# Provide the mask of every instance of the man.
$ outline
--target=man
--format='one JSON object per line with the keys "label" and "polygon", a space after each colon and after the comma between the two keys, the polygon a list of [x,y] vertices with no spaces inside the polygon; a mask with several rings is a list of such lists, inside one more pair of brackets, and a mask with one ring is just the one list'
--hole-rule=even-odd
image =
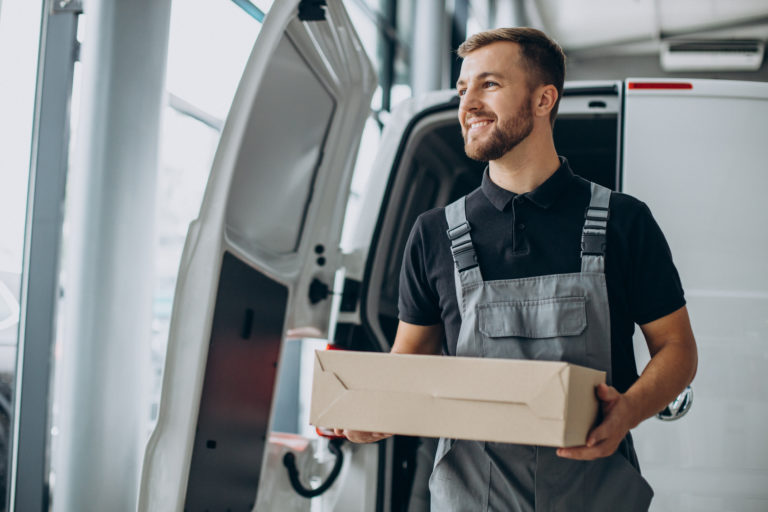
{"label": "man", "polygon": [[[646,206],[628,195],[610,192],[573,174],[566,160],[557,156],[551,133],[564,81],[565,58],[560,47],[541,32],[530,28],[496,29],[472,36],[457,50],[463,61],[457,88],[460,97],[459,118],[468,157],[489,162],[480,187],[455,203],[420,215],[413,229],[404,256],[400,295],[400,321],[392,352],[560,360],[606,370],[609,383],[595,389],[602,406],[602,421],[588,434],[586,446],[563,449],[440,439],[430,483],[432,510],[488,510],[517,511],[552,510],[647,510],[653,493],[640,475],[629,430],[661,410],[691,382],[696,372],[697,354],[679,279],[665,239]],[[635,322],[640,325],[653,358],[638,379],[631,345]],[[385,438],[387,434],[342,431],[353,442],[370,442]]]}

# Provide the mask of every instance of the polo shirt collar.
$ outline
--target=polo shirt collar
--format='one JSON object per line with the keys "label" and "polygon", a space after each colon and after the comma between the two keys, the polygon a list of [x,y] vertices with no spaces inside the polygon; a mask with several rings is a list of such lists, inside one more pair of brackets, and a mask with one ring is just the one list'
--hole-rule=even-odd
{"label": "polo shirt collar", "polygon": [[[544,208],[549,208],[555,201],[568,183],[570,183],[574,175],[565,157],[559,156],[561,166],[548,179],[535,189],[522,195],[538,206]],[[504,189],[496,184],[490,179],[488,166],[486,167],[482,179],[481,188],[484,194],[494,207],[501,211],[505,209],[518,194]]]}

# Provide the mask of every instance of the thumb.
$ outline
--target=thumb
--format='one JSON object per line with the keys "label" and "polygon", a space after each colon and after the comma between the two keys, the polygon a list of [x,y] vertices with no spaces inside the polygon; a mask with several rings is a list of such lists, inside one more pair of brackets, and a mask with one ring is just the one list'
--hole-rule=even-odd
{"label": "thumb", "polygon": [[603,402],[613,402],[619,398],[620,394],[615,388],[604,383],[600,383],[597,388],[597,397]]}

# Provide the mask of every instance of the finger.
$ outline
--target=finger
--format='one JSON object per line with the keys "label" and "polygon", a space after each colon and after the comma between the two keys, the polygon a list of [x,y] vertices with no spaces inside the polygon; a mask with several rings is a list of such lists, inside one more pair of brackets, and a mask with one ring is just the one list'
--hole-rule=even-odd
{"label": "finger", "polygon": [[334,435],[339,436],[345,436],[344,431],[344,429],[334,428],[333,431]]}
{"label": "finger", "polygon": [[605,457],[611,454],[603,442],[591,447],[583,446],[579,447],[559,448],[556,453],[561,457],[576,460],[593,460],[599,458]]}
{"label": "finger", "polygon": [[350,441],[354,443],[366,443],[371,442],[374,440],[371,438],[372,434],[368,432],[345,429],[345,437]]}
{"label": "finger", "polygon": [[345,437],[350,441],[354,443],[364,443],[371,442],[372,440],[369,433],[365,432],[353,431],[347,430]]}
{"label": "finger", "polygon": [[587,437],[586,444],[587,447],[592,447],[605,440],[610,437],[610,430],[605,423],[602,423],[590,431]]}
{"label": "finger", "polygon": [[349,430],[345,430],[345,437],[350,441],[354,443],[370,443],[379,441],[383,439],[391,436],[391,434],[378,433],[370,432]]}

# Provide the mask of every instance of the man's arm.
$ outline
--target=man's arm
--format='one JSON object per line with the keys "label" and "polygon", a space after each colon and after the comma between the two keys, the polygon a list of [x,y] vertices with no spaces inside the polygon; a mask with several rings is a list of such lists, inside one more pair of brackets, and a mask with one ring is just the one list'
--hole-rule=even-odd
{"label": "man's arm", "polygon": [[443,324],[428,325],[426,326],[411,324],[401,321],[399,322],[395,340],[391,350],[392,353],[412,354],[441,355],[444,333]]}
{"label": "man's arm", "polygon": [[[436,355],[441,353],[442,342],[444,334],[443,324],[439,324],[424,326],[399,321],[396,337],[391,352],[405,354],[428,354]],[[391,434],[357,431],[346,429],[334,429],[334,433],[356,443],[364,443],[375,442],[392,436]]]}
{"label": "man's arm", "polygon": [[615,452],[626,433],[647,418],[663,410],[693,380],[697,366],[697,350],[686,307],[685,306],[659,319],[640,326],[651,354],[651,359],[640,377],[623,395],[614,388],[601,383],[596,391],[601,402],[604,415],[603,421],[588,434],[586,446],[558,449],[558,455],[579,460],[589,460],[608,456]]}

